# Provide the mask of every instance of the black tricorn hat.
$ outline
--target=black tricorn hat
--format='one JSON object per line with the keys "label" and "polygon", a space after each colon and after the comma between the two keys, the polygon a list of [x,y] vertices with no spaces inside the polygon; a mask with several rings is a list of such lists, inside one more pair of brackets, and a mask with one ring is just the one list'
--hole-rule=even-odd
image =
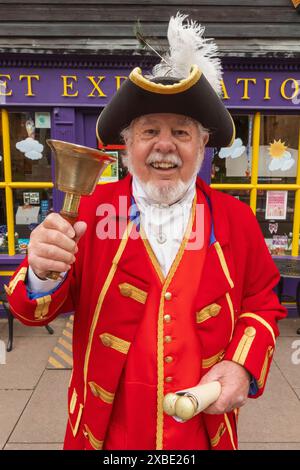
{"label": "black tricorn hat", "polygon": [[112,99],[100,114],[96,126],[96,132],[99,144],[106,146],[121,143],[120,131],[129,126],[134,119],[147,114],[164,113],[172,113],[187,116],[201,123],[203,127],[209,130],[209,137],[208,146],[215,147],[223,147],[230,146],[235,138],[235,126],[230,114],[217,94],[198,67],[194,65],[191,69],[189,76],[183,79],[166,76],[149,79],[143,76],[140,68],[133,69],[128,78],[123,83]]}

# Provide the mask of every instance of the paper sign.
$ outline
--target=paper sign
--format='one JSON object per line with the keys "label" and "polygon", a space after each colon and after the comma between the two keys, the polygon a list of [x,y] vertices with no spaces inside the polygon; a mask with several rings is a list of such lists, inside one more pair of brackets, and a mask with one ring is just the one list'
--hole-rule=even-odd
{"label": "paper sign", "polygon": [[50,129],[51,127],[51,123],[50,112],[35,112],[35,127],[38,128]]}
{"label": "paper sign", "polygon": [[118,181],[118,152],[105,152],[111,155],[116,157],[116,161],[108,166],[102,174],[99,180],[99,182],[103,183],[112,182]]}
{"label": "paper sign", "polygon": [[270,219],[277,220],[286,220],[287,205],[287,201],[288,191],[267,191],[265,218],[266,220]]}

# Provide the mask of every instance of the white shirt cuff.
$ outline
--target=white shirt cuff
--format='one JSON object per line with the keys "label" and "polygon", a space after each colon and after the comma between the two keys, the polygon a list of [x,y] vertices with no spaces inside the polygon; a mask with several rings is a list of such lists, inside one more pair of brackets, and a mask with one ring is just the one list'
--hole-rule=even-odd
{"label": "white shirt cuff", "polygon": [[[27,286],[30,291],[34,293],[41,293],[48,292],[56,288],[62,281],[61,279],[57,280],[48,280],[50,279],[44,280],[38,278],[30,266],[29,265],[27,281]],[[63,277],[67,273],[61,273]]]}

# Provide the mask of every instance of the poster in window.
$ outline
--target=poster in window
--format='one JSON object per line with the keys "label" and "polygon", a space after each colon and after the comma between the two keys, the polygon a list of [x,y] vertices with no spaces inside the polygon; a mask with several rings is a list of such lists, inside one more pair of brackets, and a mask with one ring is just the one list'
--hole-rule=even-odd
{"label": "poster in window", "polygon": [[267,220],[286,220],[287,206],[287,201],[288,191],[267,191],[266,203],[265,218]]}
{"label": "poster in window", "polygon": [[118,181],[118,152],[113,151],[115,152],[106,152],[106,153],[116,157],[116,161],[107,166],[107,167],[102,174],[99,180],[100,184],[101,183],[113,182]]}

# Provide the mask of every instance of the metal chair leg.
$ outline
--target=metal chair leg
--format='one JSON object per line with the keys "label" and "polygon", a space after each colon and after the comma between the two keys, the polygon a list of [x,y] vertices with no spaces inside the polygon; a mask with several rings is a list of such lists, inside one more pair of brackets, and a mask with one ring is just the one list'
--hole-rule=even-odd
{"label": "metal chair leg", "polygon": [[280,280],[277,287],[277,294],[280,304],[282,301],[282,297],[284,285],[284,278],[282,277],[280,277]]}
{"label": "metal chair leg", "polygon": [[48,325],[45,326],[45,327],[49,334],[52,334],[50,335],[54,334],[54,332],[53,328]]}
{"label": "metal chair leg", "polygon": [[9,335],[7,345],[7,352],[9,352],[12,350],[13,344],[13,324],[14,318],[9,309],[8,305],[6,306],[5,304],[5,309],[7,313],[8,319],[8,331]]}

